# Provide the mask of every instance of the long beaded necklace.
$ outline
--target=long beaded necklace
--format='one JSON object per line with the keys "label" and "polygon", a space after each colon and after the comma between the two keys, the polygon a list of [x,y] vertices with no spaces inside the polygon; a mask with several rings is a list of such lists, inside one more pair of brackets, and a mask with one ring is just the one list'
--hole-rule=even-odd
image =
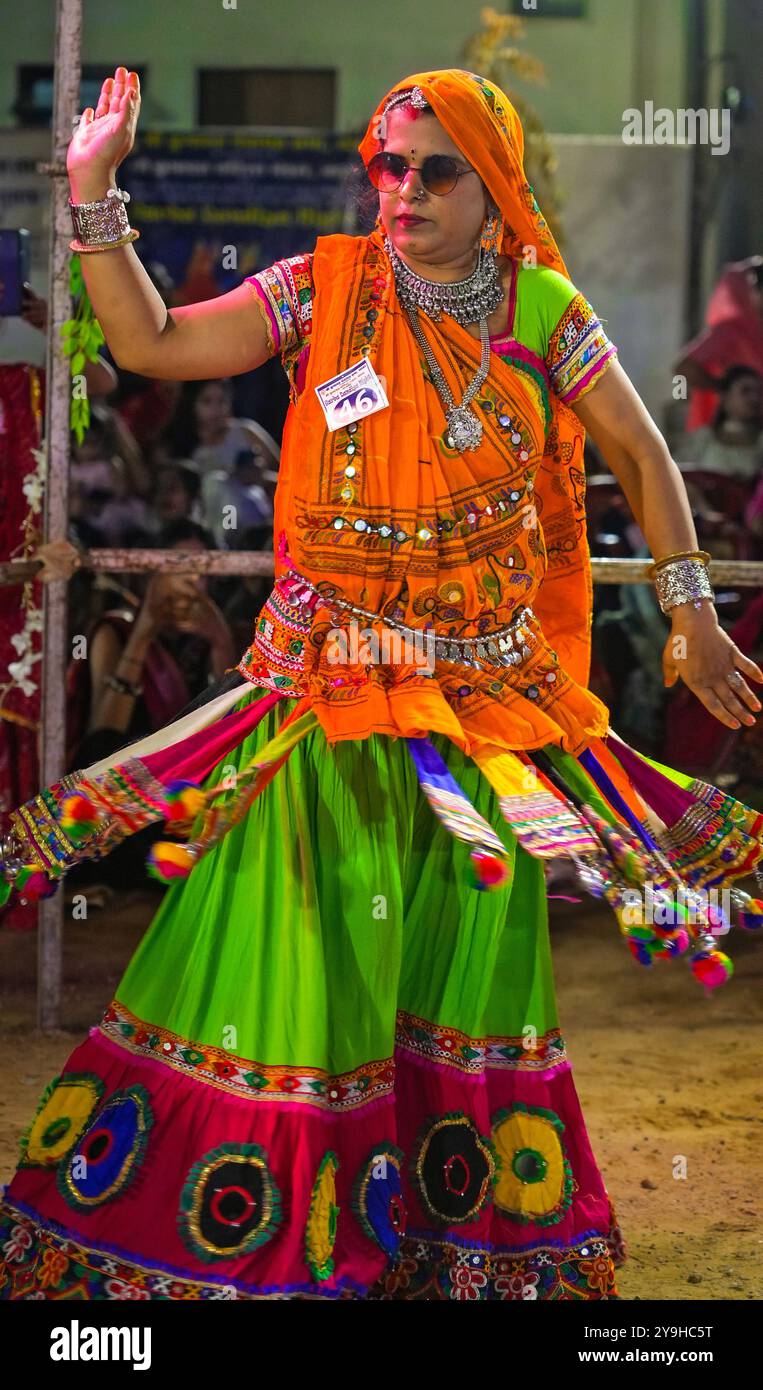
{"label": "long beaded necklace", "polygon": [[[483,435],[483,423],[469,406],[488,374],[490,361],[490,346],[487,322],[488,316],[498,308],[504,296],[494,253],[480,254],[477,265],[468,277],[459,282],[440,282],[430,280],[415,273],[398,255],[389,238],[385,236],[385,248],[392,264],[398,297],[409,318],[413,332],[427,360],[435,387],[443,403],[449,431],[448,444],[461,452],[478,449]],[[481,360],[478,370],[458,406],[425,336],[418,317],[419,308],[435,321],[440,321],[443,311],[464,325],[480,320]]]}

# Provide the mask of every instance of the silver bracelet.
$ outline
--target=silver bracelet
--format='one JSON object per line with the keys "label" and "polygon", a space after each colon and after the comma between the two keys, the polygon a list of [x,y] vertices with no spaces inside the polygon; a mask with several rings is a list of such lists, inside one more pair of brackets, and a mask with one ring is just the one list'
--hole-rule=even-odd
{"label": "silver bracelet", "polygon": [[130,193],[111,187],[103,199],[85,203],[76,204],[69,198],[69,205],[73,228],[78,248],[101,247],[118,244],[125,244],[126,239],[133,239],[125,205],[129,201]]}
{"label": "silver bracelet", "polygon": [[654,575],[654,584],[661,610],[665,613],[682,604],[693,603],[698,609],[705,599],[714,600],[715,596],[710,581],[705,562],[697,559],[683,558],[671,562],[659,568]]}

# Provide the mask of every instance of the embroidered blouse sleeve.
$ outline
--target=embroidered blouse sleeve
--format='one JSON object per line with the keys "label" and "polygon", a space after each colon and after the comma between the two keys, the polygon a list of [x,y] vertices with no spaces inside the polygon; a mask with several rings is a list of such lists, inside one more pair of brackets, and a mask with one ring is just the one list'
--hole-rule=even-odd
{"label": "embroidered blouse sleeve", "polygon": [[280,260],[246,279],[265,318],[271,355],[280,354],[287,370],[291,360],[300,354],[309,341],[312,324],[313,281],[312,276],[312,252]]}
{"label": "embroidered blouse sleeve", "polygon": [[544,274],[561,284],[549,282],[546,295],[546,320],[554,323],[548,332],[545,360],[549,372],[551,387],[565,404],[571,405],[595,385],[617,356],[617,349],[608,337],[602,324],[591,304],[564,277],[548,269]]}

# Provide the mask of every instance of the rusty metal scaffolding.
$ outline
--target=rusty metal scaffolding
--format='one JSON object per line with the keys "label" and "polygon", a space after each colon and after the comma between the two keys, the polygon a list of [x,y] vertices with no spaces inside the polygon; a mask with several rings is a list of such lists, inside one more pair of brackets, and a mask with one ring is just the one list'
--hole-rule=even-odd
{"label": "rusty metal scaffolding", "polygon": [[[269,551],[187,552],[179,550],[95,548],[81,553],[81,568],[98,573],[149,573],[196,574],[230,576],[274,576],[274,555]],[[613,558],[592,556],[590,561],[593,584],[630,585],[649,582],[650,559]],[[722,585],[734,588],[763,588],[763,561],[711,560],[709,566],[710,579],[716,588]],[[0,586],[15,585],[32,577],[42,568],[42,560],[31,559],[0,563]]]}
{"label": "rusty metal scaffolding", "polygon": [[[49,327],[47,353],[45,429],[46,475],[44,532],[46,541],[63,540],[67,535],[70,440],[69,416],[71,387],[69,360],[59,351],[61,326],[71,315],[69,241],[72,233],[67,204],[66,154],[78,109],[81,63],[82,0],[57,0],[51,162],[42,168],[50,177]],[[45,585],[42,648],[42,731],[40,751],[40,773],[43,785],[49,785],[63,773],[65,746],[65,671],[67,631],[67,585],[63,579]],[[39,912],[37,967],[37,1018],[40,1029],[47,1030],[59,1027],[62,966],[64,895],[60,893],[41,902]]]}

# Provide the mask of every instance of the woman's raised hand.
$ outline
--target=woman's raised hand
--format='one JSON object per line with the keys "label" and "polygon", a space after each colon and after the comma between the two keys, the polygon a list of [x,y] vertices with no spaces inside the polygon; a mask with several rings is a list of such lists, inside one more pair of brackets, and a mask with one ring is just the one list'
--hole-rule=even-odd
{"label": "woman's raised hand", "polygon": [[[119,243],[96,254],[82,254],[82,269],[90,299],[116,366],[155,379],[182,381],[224,377],[253,370],[273,355],[272,338],[265,315],[257,308],[251,286],[245,283],[204,303],[168,309],[130,244]],[[140,88],[137,74],[122,67],[104,81],[96,108],[84,109],[67,151],[67,166],[73,204],[100,202],[116,184],[117,169],[133,148],[140,106]]]}
{"label": "woman's raised hand", "polygon": [[86,201],[103,196],[106,188],[114,182],[117,168],[130,152],[133,146],[140,107],[140,88],[138,74],[118,66],[113,77],[104,80],[96,109],[89,107],[84,110],[67,151],[67,167],[74,201]]}

